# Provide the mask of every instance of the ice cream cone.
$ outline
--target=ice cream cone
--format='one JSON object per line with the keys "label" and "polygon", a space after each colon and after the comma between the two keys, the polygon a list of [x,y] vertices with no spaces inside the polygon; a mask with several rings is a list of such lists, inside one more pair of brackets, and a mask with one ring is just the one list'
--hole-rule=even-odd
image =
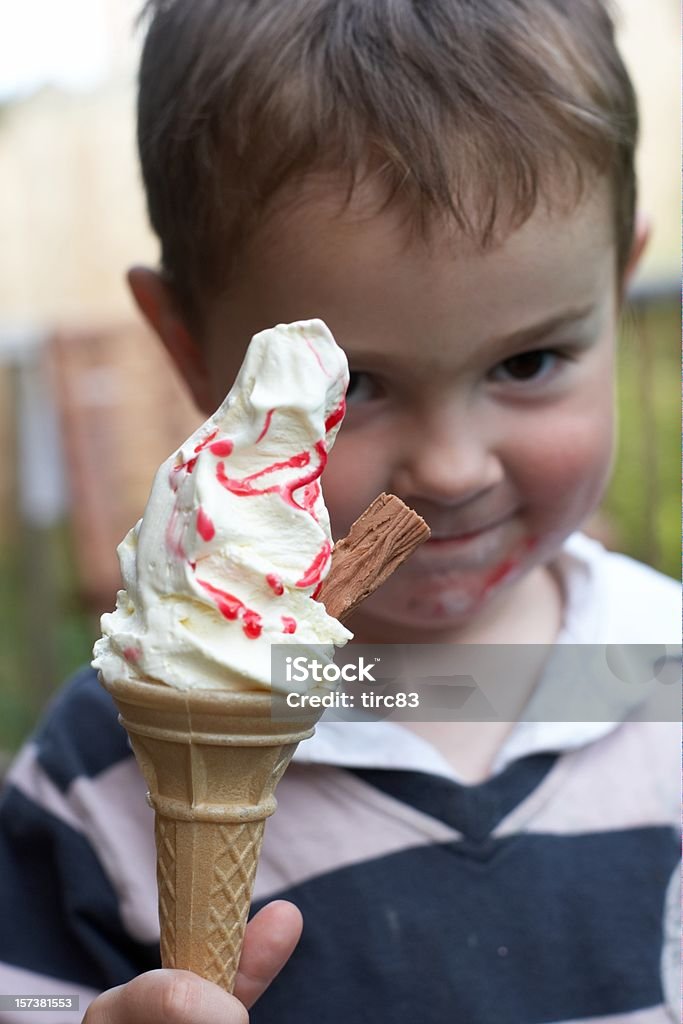
{"label": "ice cream cone", "polygon": [[273,694],[224,690],[177,690],[165,685],[142,681],[101,681],[114,698],[149,789],[148,799],[155,812],[162,966],[190,970],[232,992],[236,977],[266,818],[276,809],[274,791],[299,742],[312,734],[321,710],[289,712],[293,717],[273,717]]}
{"label": "ice cream cone", "polygon": [[231,991],[235,980],[266,818],[276,809],[274,791],[298,743],[311,735],[322,710],[275,709],[271,657],[273,644],[320,645],[328,652],[353,638],[342,623],[430,533],[425,523],[395,496],[380,494],[335,547],[319,481],[342,420],[349,374],[346,357],[323,322],[316,319],[281,325],[254,335],[232,388],[217,410],[157,471],[143,518],[130,530],[118,548],[123,584],[114,611],[102,617],[102,638],[95,643],[93,664],[115,701],[149,789],[149,802],[155,811],[162,964],[191,970]]}

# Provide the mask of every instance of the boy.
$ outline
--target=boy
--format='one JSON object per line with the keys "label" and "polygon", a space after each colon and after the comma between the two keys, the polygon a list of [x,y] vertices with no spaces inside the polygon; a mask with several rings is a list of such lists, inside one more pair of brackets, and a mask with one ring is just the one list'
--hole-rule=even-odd
{"label": "boy", "polygon": [[[645,242],[645,226],[636,219],[633,161],[637,119],[631,86],[615,49],[611,23],[600,0],[153,0],[140,78],[139,140],[150,214],[162,246],[162,273],[137,268],[128,277],[136,302],[176,362],[202,411],[213,412],[233,379],[250,336],[275,323],[320,316],[347,352],[352,373],[347,418],[325,473],[324,490],[337,538],[380,490],[394,491],[426,518],[434,537],[349,623],[358,641],[375,643],[524,644],[678,644],[680,608],[673,581],[603,549],[576,532],[599,501],[610,471],[615,328],[623,292]],[[255,899],[286,896],[304,910],[304,936],[279,979],[267,986],[297,942],[301,918],[289,903],[276,902],[251,923],[236,1000],[188,974],[148,972],[158,964],[151,824],[141,782],[106,695],[87,670],[67,689],[13,771],[4,807],[3,876],[25,900],[21,917],[8,893],[0,956],[7,961],[2,991],[77,992],[91,1000],[87,1024],[244,1021],[247,1006],[265,989],[251,1016],[255,1022],[379,1020],[516,1024],[587,1020],[654,1024],[677,1019],[675,973],[670,963],[677,810],[673,726],[645,721],[537,723],[326,723],[301,747],[278,792],[279,810],[268,826]],[[508,694],[520,716],[536,680],[528,676]]]}

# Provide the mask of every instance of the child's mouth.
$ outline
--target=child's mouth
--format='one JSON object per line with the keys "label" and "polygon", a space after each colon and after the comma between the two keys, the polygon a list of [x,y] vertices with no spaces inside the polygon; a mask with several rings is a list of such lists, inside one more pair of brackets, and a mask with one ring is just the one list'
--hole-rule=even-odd
{"label": "child's mouth", "polygon": [[477,538],[489,528],[483,528],[473,531],[459,534],[436,536],[432,535],[427,543],[431,546],[441,546],[453,544],[462,544]]}
{"label": "child's mouth", "polygon": [[485,525],[472,529],[459,531],[455,529],[451,532],[432,528],[431,538],[427,541],[427,546],[434,547],[439,547],[464,545],[503,526],[511,519],[511,514]]}
{"label": "child's mouth", "polygon": [[431,537],[412,558],[410,568],[405,571],[413,577],[424,574],[432,579],[435,575],[441,579],[453,574],[487,571],[505,560],[513,554],[527,549],[527,542],[523,535],[523,526],[518,520],[516,511],[474,528],[449,530],[445,525],[434,529]]}

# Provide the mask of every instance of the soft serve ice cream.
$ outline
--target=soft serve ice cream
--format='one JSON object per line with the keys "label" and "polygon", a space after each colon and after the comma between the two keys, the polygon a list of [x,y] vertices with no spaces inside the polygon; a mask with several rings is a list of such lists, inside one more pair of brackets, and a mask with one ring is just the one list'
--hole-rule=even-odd
{"label": "soft serve ice cream", "polygon": [[234,386],[218,410],[158,470],[144,515],[118,548],[124,589],[118,593],[116,611],[101,618],[103,637],[95,644],[93,664],[107,681],[122,679],[156,681],[181,689],[204,688],[256,689],[270,687],[270,644],[342,645],[353,636],[314,599],[330,566],[332,546],[329,521],[319,481],[344,413],[344,397],[349,378],[346,358],[321,320],[279,326],[254,336]]}

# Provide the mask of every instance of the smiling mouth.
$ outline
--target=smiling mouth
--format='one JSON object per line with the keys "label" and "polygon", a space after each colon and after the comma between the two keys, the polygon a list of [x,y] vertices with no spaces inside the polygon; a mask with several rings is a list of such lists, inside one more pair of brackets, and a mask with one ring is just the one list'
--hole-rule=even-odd
{"label": "smiling mouth", "polygon": [[490,532],[503,525],[509,520],[510,516],[507,516],[492,523],[470,531],[449,533],[450,534],[433,532],[426,544],[436,546],[440,545],[464,543],[468,541],[473,540],[486,533]]}

